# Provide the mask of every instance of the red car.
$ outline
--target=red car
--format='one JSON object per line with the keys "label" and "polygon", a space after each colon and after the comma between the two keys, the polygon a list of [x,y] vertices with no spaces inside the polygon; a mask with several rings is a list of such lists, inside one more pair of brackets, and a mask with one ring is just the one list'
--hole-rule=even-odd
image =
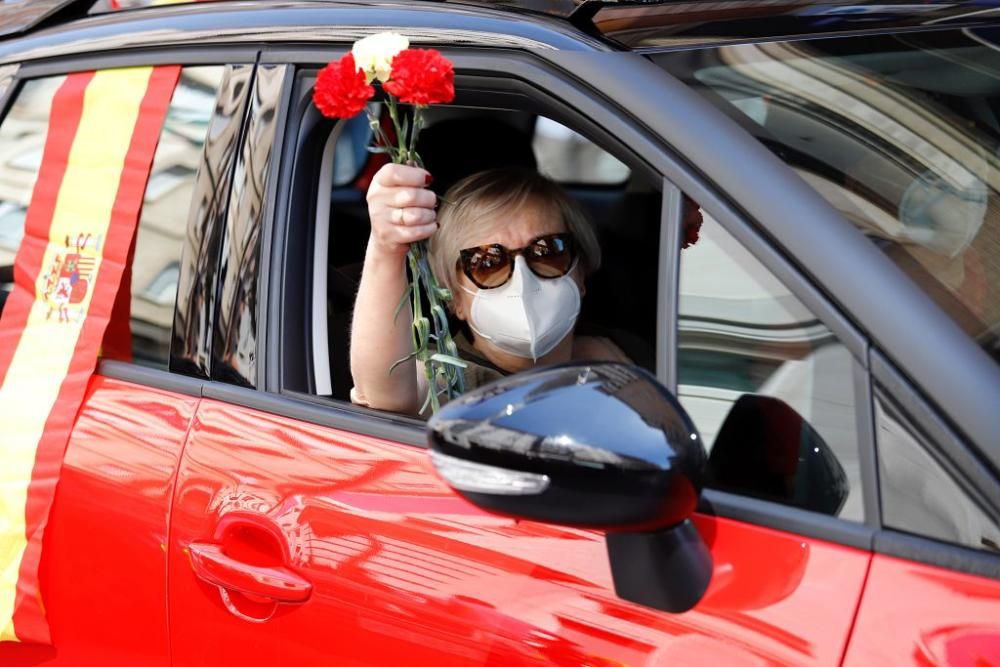
{"label": "red car", "polygon": [[[1000,665],[1000,25],[989,3],[856,4],[777,2],[417,1],[271,1],[176,4],[35,0],[1,7],[0,262],[8,265],[19,248],[50,122],[60,110],[52,98],[70,73],[145,65],[181,65],[145,191],[123,309],[108,327],[128,330],[129,350],[106,348],[73,427],[40,551],[40,593],[52,644],[0,642],[0,665],[522,665]],[[594,222],[605,262],[588,287],[578,328],[610,337],[636,364],[564,366],[517,374],[447,405],[429,422],[351,405],[347,334],[369,227],[364,195],[377,163],[367,121],[324,119],[310,102],[316,73],[359,37],[390,27],[449,56],[457,69],[455,104],[430,111],[421,154],[461,173],[470,147],[546,173],[583,205]]]}

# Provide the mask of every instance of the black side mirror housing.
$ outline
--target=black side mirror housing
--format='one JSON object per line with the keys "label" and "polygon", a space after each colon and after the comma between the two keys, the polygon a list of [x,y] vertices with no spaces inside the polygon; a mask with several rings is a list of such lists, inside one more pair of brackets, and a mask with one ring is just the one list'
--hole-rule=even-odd
{"label": "black side mirror housing", "polygon": [[576,364],[532,370],[506,378],[451,401],[427,423],[433,463],[442,477],[462,496],[484,509],[516,517],[608,531],[609,554],[619,596],[675,613],[692,607],[703,594],[711,574],[711,558],[689,519],[698,504],[707,456],[693,423],[673,395],[644,370],[618,363]]}
{"label": "black side mirror housing", "polygon": [[768,396],[745,394],[734,403],[716,437],[708,463],[707,483],[714,489],[755,497],[834,516],[839,513],[849,493],[849,483],[845,471],[830,448],[818,433],[790,406],[779,399]]}

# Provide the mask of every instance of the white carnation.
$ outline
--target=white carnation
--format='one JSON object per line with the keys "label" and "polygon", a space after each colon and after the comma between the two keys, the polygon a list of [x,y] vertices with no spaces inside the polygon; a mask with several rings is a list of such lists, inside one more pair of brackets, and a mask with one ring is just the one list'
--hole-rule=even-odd
{"label": "white carnation", "polygon": [[394,32],[380,32],[355,42],[352,48],[352,53],[357,67],[364,72],[369,83],[374,79],[384,82],[389,80],[391,76],[391,64],[394,57],[401,51],[409,47],[408,39],[404,36]]}

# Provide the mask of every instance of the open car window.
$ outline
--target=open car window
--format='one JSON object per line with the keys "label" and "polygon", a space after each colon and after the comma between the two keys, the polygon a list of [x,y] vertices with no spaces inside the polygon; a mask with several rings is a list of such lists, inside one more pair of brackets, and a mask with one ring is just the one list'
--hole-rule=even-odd
{"label": "open car window", "polygon": [[[464,103],[461,89],[455,104],[428,108],[419,148],[439,194],[462,178],[487,168],[510,166],[533,169],[561,183],[565,191],[582,207],[595,229],[602,256],[602,267],[587,279],[575,335],[607,338],[634,363],[654,371],[661,204],[659,184],[636,174],[619,159],[572,128],[532,108],[514,108],[508,103],[491,107],[488,98],[476,104]],[[303,267],[311,267],[290,280],[303,289],[300,330],[309,332],[299,355],[285,345],[285,389],[349,402],[352,383],[349,361],[351,320],[370,228],[365,195],[375,173],[386,161],[385,156],[367,151],[372,134],[364,115],[336,123],[309,109],[302,121],[303,149],[296,157],[296,179],[291,200],[294,218],[315,221],[302,240]],[[570,169],[575,160],[585,168]],[[293,327],[283,329],[294,336]]]}

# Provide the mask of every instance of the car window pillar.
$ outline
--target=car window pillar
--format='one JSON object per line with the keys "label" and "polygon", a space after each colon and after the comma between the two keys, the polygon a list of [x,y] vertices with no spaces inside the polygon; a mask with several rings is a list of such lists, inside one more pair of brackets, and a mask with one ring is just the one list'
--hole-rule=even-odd
{"label": "car window pillar", "polygon": [[223,229],[228,211],[235,164],[236,150],[239,145],[254,74],[254,64],[240,64],[226,67],[216,100],[216,108],[208,129],[190,206],[179,279],[171,345],[169,367],[172,372],[203,378],[209,377],[214,325],[217,313],[215,296],[220,278],[219,263]]}

